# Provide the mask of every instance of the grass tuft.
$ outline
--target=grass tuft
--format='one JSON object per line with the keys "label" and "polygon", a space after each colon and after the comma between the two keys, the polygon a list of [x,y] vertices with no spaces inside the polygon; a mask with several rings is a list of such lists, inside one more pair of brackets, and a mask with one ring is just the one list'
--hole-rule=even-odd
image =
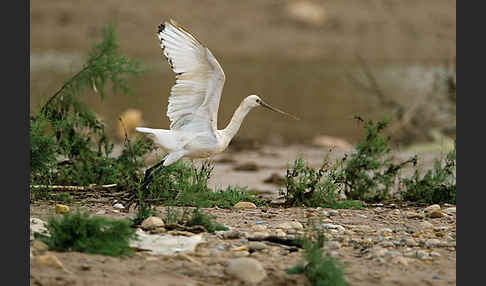
{"label": "grass tuft", "polygon": [[99,254],[113,256],[119,256],[128,255],[133,252],[129,246],[129,241],[135,237],[135,229],[131,227],[131,223],[127,220],[113,220],[101,217],[90,217],[88,213],[78,211],[72,214],[67,214],[60,217],[50,217],[46,227],[51,235],[39,238],[48,245],[49,249],[57,251],[75,251],[94,254]]}

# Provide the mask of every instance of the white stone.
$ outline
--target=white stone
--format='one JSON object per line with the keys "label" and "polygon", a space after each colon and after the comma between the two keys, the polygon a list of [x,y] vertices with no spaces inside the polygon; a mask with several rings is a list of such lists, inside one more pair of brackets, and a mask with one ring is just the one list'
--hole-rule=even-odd
{"label": "white stone", "polygon": [[141,223],[141,225],[142,229],[149,230],[155,229],[156,228],[165,226],[163,221],[160,217],[150,216]]}
{"label": "white stone", "polygon": [[228,275],[232,276],[244,282],[251,283],[258,283],[262,281],[267,275],[263,267],[260,262],[252,258],[242,257],[244,258],[240,258],[232,259],[228,260],[225,266],[224,272]]}
{"label": "white stone", "polygon": [[121,203],[117,203],[113,205],[113,208],[118,209],[124,209],[125,208]]}
{"label": "white stone", "polygon": [[302,230],[304,229],[302,224],[300,222],[294,221],[288,221],[290,222],[285,222],[278,225],[276,228],[279,228],[285,230],[294,229],[298,230]]}
{"label": "white stone", "polygon": [[190,237],[184,236],[175,236],[168,234],[147,234],[142,230],[138,228],[136,232],[138,239],[131,240],[129,245],[132,247],[144,250],[149,250],[152,254],[157,255],[174,255],[178,253],[185,253],[194,251],[196,247],[202,240],[202,234],[195,235]]}

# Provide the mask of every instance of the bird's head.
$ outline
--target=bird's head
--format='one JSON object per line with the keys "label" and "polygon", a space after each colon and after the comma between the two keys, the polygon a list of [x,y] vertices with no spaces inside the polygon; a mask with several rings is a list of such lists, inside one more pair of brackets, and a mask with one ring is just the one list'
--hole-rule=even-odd
{"label": "bird's head", "polygon": [[272,111],[280,113],[291,117],[297,120],[299,120],[299,118],[295,117],[295,116],[283,111],[271,106],[263,101],[259,96],[255,95],[249,95],[245,100],[247,105],[252,108],[254,107],[261,106]]}

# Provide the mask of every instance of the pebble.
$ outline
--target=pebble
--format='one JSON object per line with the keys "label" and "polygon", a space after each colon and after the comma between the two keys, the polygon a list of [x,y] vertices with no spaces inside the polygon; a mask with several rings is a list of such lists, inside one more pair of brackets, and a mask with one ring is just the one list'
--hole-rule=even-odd
{"label": "pebble", "polygon": [[425,243],[426,246],[430,248],[436,247],[440,244],[440,240],[436,239],[428,239]]}
{"label": "pebble", "polygon": [[106,214],[106,211],[104,210],[100,210],[95,213],[97,215],[102,215]]}
{"label": "pebble", "polygon": [[391,236],[393,232],[390,228],[384,228],[380,230],[379,230],[378,234],[384,236]]}
{"label": "pebble", "polygon": [[419,218],[423,218],[423,215],[420,214],[412,211],[409,211],[405,212],[405,214],[406,218],[410,219]]}
{"label": "pebble", "polygon": [[232,259],[228,260],[225,266],[224,272],[228,275],[232,276],[244,282],[251,283],[258,283],[262,281],[267,275],[263,267],[260,262],[252,258],[242,257],[244,258],[240,258]]}
{"label": "pebble", "polygon": [[266,239],[269,235],[269,233],[265,232],[255,232],[248,235],[248,237],[249,240],[254,240],[259,241],[257,240],[262,240]]}
{"label": "pebble", "polygon": [[339,231],[344,231],[345,229],[344,227],[340,225],[330,224],[322,224],[321,227],[327,229],[335,229]]}
{"label": "pebble", "polygon": [[395,209],[390,213],[393,215],[397,215],[398,217],[401,213],[399,209]]}
{"label": "pebble", "polygon": [[328,213],[329,216],[335,216],[339,215],[339,212],[336,210],[329,210]]}
{"label": "pebble", "polygon": [[439,218],[444,216],[440,207],[438,204],[434,204],[424,209],[424,211],[427,217],[435,218]]}
{"label": "pebble", "polygon": [[433,224],[427,221],[424,221],[420,223],[421,228],[424,229],[432,229],[434,228]]}
{"label": "pebble", "polygon": [[414,256],[422,260],[430,259],[429,258],[429,254],[423,250],[420,250],[416,251]]}
{"label": "pebble", "polygon": [[241,237],[241,233],[237,230],[229,230],[227,231],[223,231],[222,233],[222,237],[225,239],[237,239]]}
{"label": "pebble", "polygon": [[299,222],[295,221],[288,221],[290,222],[285,222],[278,225],[276,228],[279,228],[285,230],[294,229],[298,230],[302,230],[304,229],[303,225]]}
{"label": "pebble", "polygon": [[330,256],[335,258],[336,257],[340,256],[339,252],[334,250],[332,251],[330,251],[329,254]]}
{"label": "pebble", "polygon": [[441,254],[437,252],[433,251],[430,253],[431,258],[432,257],[441,257]]}
{"label": "pebble", "polygon": [[55,209],[56,213],[61,214],[65,214],[69,213],[70,210],[68,206],[60,204],[56,204]]}
{"label": "pebble", "polygon": [[385,247],[393,247],[395,246],[393,242],[389,241],[384,241],[380,243],[380,246]]}
{"label": "pebble", "polygon": [[233,206],[235,207],[233,208],[240,209],[247,208],[256,209],[257,207],[254,203],[250,202],[239,202]]}
{"label": "pebble", "polygon": [[122,205],[124,204],[119,203],[117,203],[113,205],[113,208],[118,209],[123,209],[126,208]]}
{"label": "pebble", "polygon": [[260,224],[255,226],[251,229],[255,232],[262,232],[267,230],[267,227],[264,225],[262,225]]}
{"label": "pebble", "polygon": [[416,241],[412,238],[408,238],[405,240],[405,244],[410,247],[413,247],[418,245]]}
{"label": "pebble", "polygon": [[451,207],[444,209],[444,212],[450,214],[456,214],[456,207]]}
{"label": "pebble", "polygon": [[397,264],[401,264],[405,266],[408,266],[408,261],[410,260],[406,258],[401,256],[398,256],[393,258],[392,262]]}
{"label": "pebble", "polygon": [[264,243],[256,241],[253,241],[248,244],[248,249],[254,251],[261,251],[267,248],[267,245]]}
{"label": "pebble", "polygon": [[141,223],[141,228],[145,230],[150,230],[161,227],[164,227],[164,223],[162,219],[160,217],[150,216]]}
{"label": "pebble", "polygon": [[333,250],[339,249],[341,248],[341,244],[339,242],[335,241],[328,241],[326,244],[327,248]]}

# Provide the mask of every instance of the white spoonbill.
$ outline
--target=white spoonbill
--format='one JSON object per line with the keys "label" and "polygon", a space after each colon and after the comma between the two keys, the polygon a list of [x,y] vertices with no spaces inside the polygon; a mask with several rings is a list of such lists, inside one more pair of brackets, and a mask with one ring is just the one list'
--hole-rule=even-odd
{"label": "white spoonbill", "polygon": [[217,130],[217,116],[220,99],[225,79],[224,73],[219,63],[209,50],[205,47],[190,33],[171,19],[170,21],[158,26],[158,36],[163,53],[167,59],[171,68],[176,74],[176,82],[170,93],[167,115],[171,121],[170,130],[137,127],[136,131],[151,134],[155,143],[168,153],[161,162],[146,170],[142,188],[145,189],[155,174],[159,173],[163,167],[171,164],[184,157],[195,158],[206,158],[224,151],[232,139],[238,131],[243,120],[251,109],[258,106],[262,106],[273,111],[288,115],[296,119],[296,117],[273,107],[265,103],[256,95],[250,95],[244,99],[234,113],[230,122],[225,129]]}

